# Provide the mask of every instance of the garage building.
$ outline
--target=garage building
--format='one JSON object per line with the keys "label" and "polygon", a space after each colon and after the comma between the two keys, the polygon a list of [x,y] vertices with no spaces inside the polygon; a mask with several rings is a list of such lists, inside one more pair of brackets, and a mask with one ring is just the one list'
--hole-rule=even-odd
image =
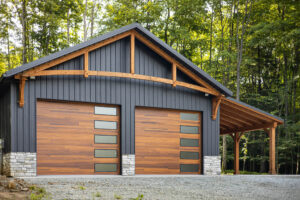
{"label": "garage building", "polygon": [[3,158],[2,165],[4,174],[12,176],[26,176],[68,174],[119,174],[123,175],[146,174],[220,174],[219,137],[222,133],[231,135],[235,142],[235,172],[239,174],[239,139],[244,132],[261,129],[265,130],[270,138],[270,173],[275,174],[275,129],[278,124],[283,124],[282,119],[231,98],[232,92],[222,85],[140,25],[135,23],[61,51],[11,70],[2,75],[0,82],[0,135],[3,145]]}

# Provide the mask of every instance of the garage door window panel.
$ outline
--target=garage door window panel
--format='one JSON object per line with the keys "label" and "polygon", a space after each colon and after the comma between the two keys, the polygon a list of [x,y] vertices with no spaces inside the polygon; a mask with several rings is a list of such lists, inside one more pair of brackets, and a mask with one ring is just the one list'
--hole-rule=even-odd
{"label": "garage door window panel", "polygon": [[94,111],[95,114],[98,115],[111,115],[116,116],[117,114],[117,108],[111,107],[105,107],[95,106]]}
{"label": "garage door window panel", "polygon": [[94,125],[95,129],[113,130],[116,130],[117,128],[117,122],[109,121],[104,121],[97,120],[93,121],[95,122],[95,127]]}
{"label": "garage door window panel", "polygon": [[198,160],[199,158],[199,152],[195,152],[181,151],[180,154],[180,159],[185,159]]}
{"label": "garage door window panel", "polygon": [[199,120],[199,114],[195,113],[180,113],[180,119],[183,120],[200,121]]}
{"label": "garage door window panel", "polygon": [[117,150],[109,149],[95,149],[95,153],[94,151],[95,158],[117,158]]}
{"label": "garage door window panel", "polygon": [[180,131],[181,133],[194,134],[199,134],[199,127],[197,126],[189,126],[181,125],[180,127]]}
{"label": "garage door window panel", "polygon": [[199,164],[180,164],[180,172],[198,172],[199,170]]}
{"label": "garage door window panel", "polygon": [[96,163],[95,166],[95,172],[116,172],[117,170],[117,164],[109,163]]}
{"label": "garage door window panel", "polygon": [[185,147],[199,147],[199,140],[197,139],[191,139],[181,138],[180,141],[180,146]]}
{"label": "garage door window panel", "polygon": [[97,144],[117,144],[117,136],[109,135],[95,135],[94,140],[96,145]]}

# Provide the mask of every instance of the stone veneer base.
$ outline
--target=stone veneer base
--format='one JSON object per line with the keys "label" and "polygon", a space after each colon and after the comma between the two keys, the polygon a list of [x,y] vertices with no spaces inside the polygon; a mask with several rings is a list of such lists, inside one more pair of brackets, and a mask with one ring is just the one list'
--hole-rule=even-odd
{"label": "stone veneer base", "polygon": [[36,153],[22,152],[10,152],[12,153],[7,153],[3,155],[3,174],[7,176],[21,177],[30,176],[36,176]]}
{"label": "stone veneer base", "polygon": [[135,175],[135,155],[133,154],[129,154],[125,155],[122,155],[122,175],[127,176],[131,176]]}
{"label": "stone veneer base", "polygon": [[[3,155],[3,171],[4,175],[8,176],[21,177],[25,177],[36,176],[36,153],[22,152],[12,152]],[[204,156],[204,167],[203,171],[204,175],[221,175],[221,156]],[[122,175],[127,176],[131,176],[135,175],[135,154],[127,154],[122,156]]]}
{"label": "stone veneer base", "polygon": [[204,156],[204,166],[203,164],[204,168],[203,171],[204,175],[220,175],[221,173],[221,156]]}

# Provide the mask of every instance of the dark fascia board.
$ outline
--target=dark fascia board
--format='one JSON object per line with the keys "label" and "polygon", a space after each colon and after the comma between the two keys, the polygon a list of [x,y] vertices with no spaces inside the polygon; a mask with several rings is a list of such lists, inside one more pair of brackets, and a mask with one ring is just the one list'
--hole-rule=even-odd
{"label": "dark fascia board", "polygon": [[50,61],[61,57],[89,46],[107,39],[125,32],[135,29],[142,34],[165,50],[171,56],[178,60],[186,67],[191,70],[197,75],[216,89],[227,96],[231,96],[234,94],[230,90],[214,79],[209,75],[194,64],[189,60],[180,54],[171,47],[157,37],[138,23],[135,23],[128,25],[121,28],[100,36],[79,44],[65,49],[34,61],[8,71],[2,75],[5,77],[9,77],[17,74]]}
{"label": "dark fascia board", "polygon": [[281,118],[277,116],[271,114],[260,109],[247,104],[243,102],[237,100],[231,97],[225,97],[228,99],[244,106],[254,110],[262,113],[278,120],[279,120],[282,124],[284,120]]}

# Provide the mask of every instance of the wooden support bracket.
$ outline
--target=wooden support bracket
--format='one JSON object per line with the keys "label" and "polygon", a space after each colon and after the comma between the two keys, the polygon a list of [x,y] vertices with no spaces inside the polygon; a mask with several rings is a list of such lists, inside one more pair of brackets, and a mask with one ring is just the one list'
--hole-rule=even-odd
{"label": "wooden support bracket", "polygon": [[218,111],[221,101],[224,96],[222,95],[215,97],[212,98],[212,119],[215,120],[216,120],[217,115]]}
{"label": "wooden support bracket", "polygon": [[27,79],[24,77],[20,77],[19,82],[19,106],[22,107],[24,106],[24,95],[25,83]]}
{"label": "wooden support bracket", "polygon": [[173,83],[173,87],[176,87],[177,75],[177,68],[175,63],[173,63],[172,66],[172,75]]}
{"label": "wooden support bracket", "polygon": [[88,56],[89,58],[88,54],[89,54],[87,50],[84,54],[84,77],[87,78],[88,78],[89,74],[89,68],[88,70],[89,61]]}

